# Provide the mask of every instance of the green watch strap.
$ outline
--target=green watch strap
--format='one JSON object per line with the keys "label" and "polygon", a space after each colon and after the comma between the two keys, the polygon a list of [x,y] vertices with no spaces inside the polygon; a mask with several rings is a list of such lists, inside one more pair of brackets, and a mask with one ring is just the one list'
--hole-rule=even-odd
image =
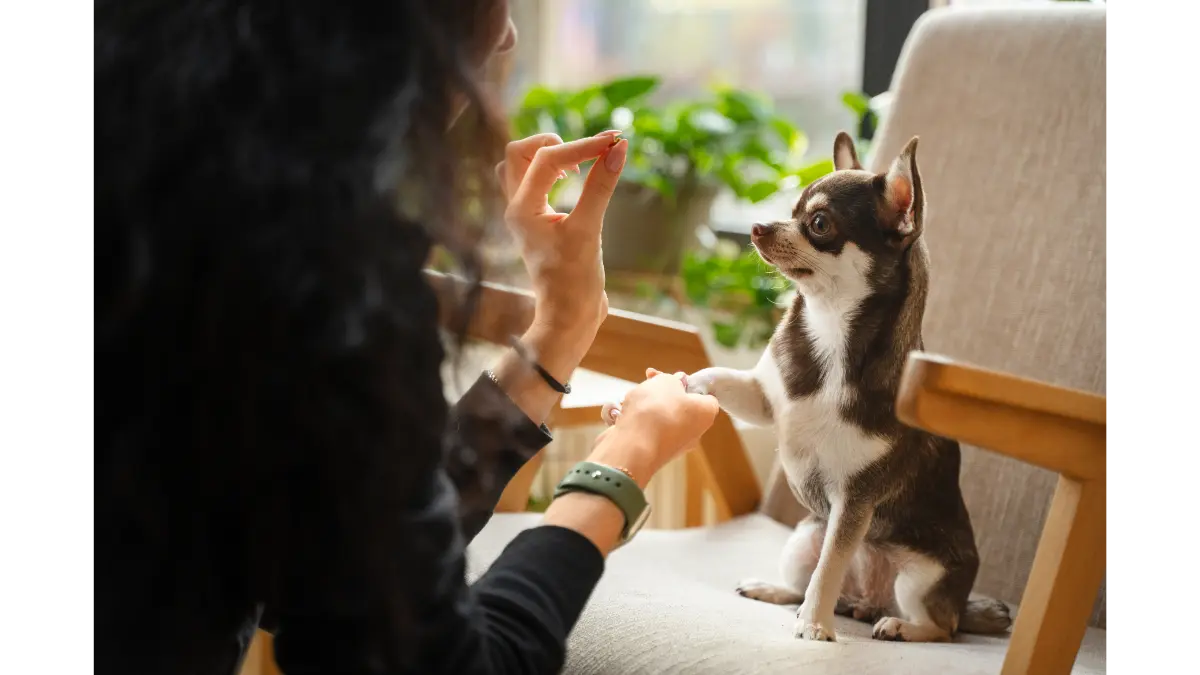
{"label": "green watch strap", "polygon": [[623,513],[626,521],[622,532],[621,543],[625,543],[641,528],[649,514],[650,506],[642,490],[629,476],[617,469],[596,462],[584,461],[575,465],[559,483],[554,493],[554,498],[570,492],[581,491],[599,495],[611,500]]}

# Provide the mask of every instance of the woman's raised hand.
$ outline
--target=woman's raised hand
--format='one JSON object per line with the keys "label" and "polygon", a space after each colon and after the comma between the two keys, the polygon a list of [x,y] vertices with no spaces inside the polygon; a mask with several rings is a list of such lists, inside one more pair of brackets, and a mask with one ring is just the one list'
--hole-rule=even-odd
{"label": "woman's raised hand", "polygon": [[[536,299],[534,329],[575,344],[582,355],[590,345],[607,313],[608,303],[604,288],[604,271],[601,259],[601,234],[604,214],[626,160],[628,142],[618,138],[620,131],[612,131],[566,143],[556,134],[541,134],[508,143],[506,157],[496,168],[497,178],[508,201],[505,220],[520,246],[524,262],[531,277]],[[597,159],[589,173],[577,205],[569,214],[557,213],[548,202],[549,189],[570,170],[578,171],[578,164]]]}

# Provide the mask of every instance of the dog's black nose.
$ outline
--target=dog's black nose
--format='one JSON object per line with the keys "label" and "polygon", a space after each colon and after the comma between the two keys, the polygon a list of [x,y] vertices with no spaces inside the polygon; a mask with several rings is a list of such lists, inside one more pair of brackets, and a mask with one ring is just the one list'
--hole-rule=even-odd
{"label": "dog's black nose", "polygon": [[754,223],[751,228],[751,232],[752,238],[760,238],[770,234],[773,230],[773,226],[769,224],[759,223]]}

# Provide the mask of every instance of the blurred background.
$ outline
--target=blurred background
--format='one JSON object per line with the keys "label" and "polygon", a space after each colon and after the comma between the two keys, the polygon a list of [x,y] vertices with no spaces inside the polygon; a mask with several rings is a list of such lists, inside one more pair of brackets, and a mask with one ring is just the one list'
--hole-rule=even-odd
{"label": "blurred background", "polygon": [[[756,362],[789,300],[790,287],[761,262],[748,243],[751,223],[785,217],[804,186],[832,170],[831,153],[834,136],[843,129],[855,136],[865,165],[874,131],[887,114],[891,78],[908,32],[921,14],[934,7],[1049,4],[1055,0],[511,0],[520,40],[507,72],[498,75],[514,138],[552,131],[569,140],[620,127],[630,141],[630,158],[605,220],[604,251],[611,307],[697,326],[708,356],[715,365],[750,367]],[[533,507],[546,497],[556,477],[586,452],[600,428],[597,423],[559,430],[534,487]],[[502,226],[497,225],[485,255],[488,280],[520,288],[526,284],[524,269]],[[631,384],[582,370],[563,407],[586,407],[621,398]],[[762,485],[773,459],[774,440],[770,431],[737,426]],[[666,471],[652,489],[664,494],[652,525],[666,527],[679,525],[678,495],[685,478]],[[557,186],[551,197],[559,211],[570,210],[582,179],[573,176]],[[488,362],[495,352],[481,344],[459,366],[469,370]]]}

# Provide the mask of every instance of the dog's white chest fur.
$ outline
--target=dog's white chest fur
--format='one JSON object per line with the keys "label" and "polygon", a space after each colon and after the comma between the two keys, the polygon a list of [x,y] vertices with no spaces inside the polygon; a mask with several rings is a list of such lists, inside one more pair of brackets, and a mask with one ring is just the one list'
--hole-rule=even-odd
{"label": "dog's white chest fur", "polygon": [[845,361],[850,320],[857,303],[839,306],[810,303],[804,309],[805,327],[823,375],[819,389],[811,395],[793,399],[787,397],[777,365],[769,347],[756,371],[773,408],[781,460],[793,484],[802,484],[815,470],[819,472],[831,501],[835,501],[845,481],[887,453],[889,446],[886,440],[866,433],[843,417],[841,409],[854,394],[846,381]]}

